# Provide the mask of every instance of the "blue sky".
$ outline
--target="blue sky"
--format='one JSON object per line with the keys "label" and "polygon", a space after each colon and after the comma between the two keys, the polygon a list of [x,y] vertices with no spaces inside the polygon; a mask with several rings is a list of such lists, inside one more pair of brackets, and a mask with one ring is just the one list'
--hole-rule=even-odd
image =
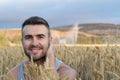
{"label": "blue sky", "polygon": [[120,0],[0,0],[0,28],[17,27],[21,27],[22,22],[27,18],[31,16],[40,16],[46,19],[49,23],[51,27],[66,25],[80,23],[107,23],[120,24]]}

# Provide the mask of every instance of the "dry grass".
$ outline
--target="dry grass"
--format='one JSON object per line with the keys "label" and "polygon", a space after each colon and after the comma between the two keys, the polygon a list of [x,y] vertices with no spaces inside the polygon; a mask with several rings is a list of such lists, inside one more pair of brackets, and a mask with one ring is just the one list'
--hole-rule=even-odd
{"label": "dry grass", "polygon": [[[81,80],[120,80],[120,47],[118,46],[112,46],[96,47],[98,46],[92,47],[94,46],[90,47],[76,47],[58,46],[60,47],[56,47],[57,51],[56,56],[64,62],[73,68],[78,72],[79,76],[80,79],[81,77]],[[17,64],[22,60],[25,59],[25,56],[21,47],[3,47],[5,48],[0,48],[0,80],[5,80],[4,76],[11,68]],[[37,67],[33,64],[35,63],[31,63],[29,69],[27,66],[29,65],[26,65],[26,80],[31,80],[29,79],[36,80],[56,80],[60,77],[58,75],[57,78],[53,77],[53,76],[50,72],[51,69],[47,67],[48,68]],[[32,70],[32,74],[31,72]]]}

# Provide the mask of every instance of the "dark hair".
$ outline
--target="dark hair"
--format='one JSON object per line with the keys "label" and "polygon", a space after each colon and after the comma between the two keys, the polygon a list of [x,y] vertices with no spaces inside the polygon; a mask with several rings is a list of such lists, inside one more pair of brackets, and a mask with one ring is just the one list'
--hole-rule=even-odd
{"label": "dark hair", "polygon": [[37,25],[41,24],[45,25],[48,30],[48,34],[50,37],[50,29],[49,25],[47,21],[41,17],[36,16],[32,16],[34,17],[31,17],[25,20],[22,25],[22,31],[26,24],[27,25]]}

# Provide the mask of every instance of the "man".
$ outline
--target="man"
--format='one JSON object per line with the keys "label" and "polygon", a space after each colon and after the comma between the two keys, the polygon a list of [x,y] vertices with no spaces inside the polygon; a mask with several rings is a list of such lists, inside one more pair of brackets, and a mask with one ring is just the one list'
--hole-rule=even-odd
{"label": "man", "polygon": [[36,63],[38,65],[43,65],[46,60],[47,59],[48,59],[50,67],[54,68],[53,69],[53,73],[54,75],[59,74],[61,76],[66,76],[67,78],[67,80],[75,80],[75,79],[77,76],[77,74],[75,70],[71,68],[67,65],[65,64],[61,61],[56,58],[55,57],[55,50],[52,43],[52,39],[49,26],[48,22],[44,19],[40,17],[34,16],[35,17],[31,17],[24,21],[24,23],[22,25],[22,42],[23,48],[25,53],[28,58],[28,61],[23,61],[18,65],[8,72],[7,77],[8,75],[8,78],[14,77],[15,79],[16,80],[24,80],[24,68],[23,64],[26,64],[31,61],[31,56],[33,59],[34,63]]}

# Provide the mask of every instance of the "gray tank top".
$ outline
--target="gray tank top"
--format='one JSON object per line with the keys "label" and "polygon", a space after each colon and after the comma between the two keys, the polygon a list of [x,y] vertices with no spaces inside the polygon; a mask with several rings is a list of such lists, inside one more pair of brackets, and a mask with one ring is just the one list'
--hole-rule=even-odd
{"label": "gray tank top", "polygon": [[[25,80],[24,77],[23,66],[24,62],[22,61],[19,65],[18,75],[17,80]],[[57,71],[58,69],[63,62],[56,58],[56,62],[55,63]]]}

